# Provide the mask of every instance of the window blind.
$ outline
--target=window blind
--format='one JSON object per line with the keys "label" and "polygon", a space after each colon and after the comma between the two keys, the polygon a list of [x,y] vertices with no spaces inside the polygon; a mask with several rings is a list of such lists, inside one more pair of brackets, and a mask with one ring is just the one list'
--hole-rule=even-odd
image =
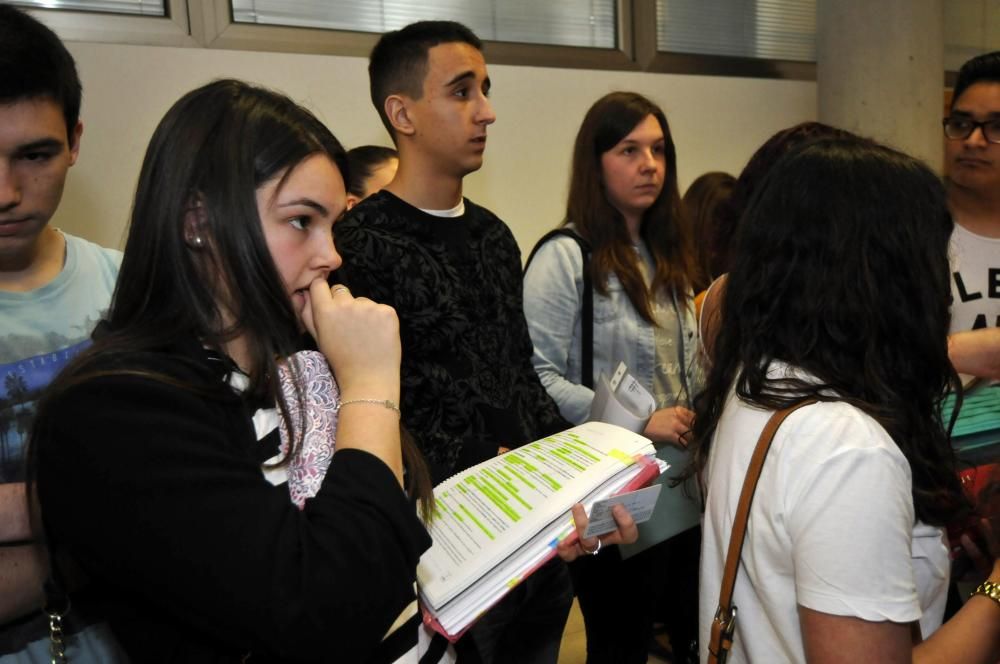
{"label": "window blind", "polygon": [[483,40],[604,48],[616,48],[616,0],[437,0],[418,2],[410,0],[232,0],[234,22],[319,28],[377,33],[398,29],[414,21],[434,19],[455,20],[468,26]]}
{"label": "window blind", "polygon": [[30,8],[54,9],[108,13],[157,16],[167,16],[165,5],[165,0],[15,0],[9,4]]}
{"label": "window blind", "polygon": [[815,60],[816,0],[657,0],[657,41],[658,51],[811,62]]}

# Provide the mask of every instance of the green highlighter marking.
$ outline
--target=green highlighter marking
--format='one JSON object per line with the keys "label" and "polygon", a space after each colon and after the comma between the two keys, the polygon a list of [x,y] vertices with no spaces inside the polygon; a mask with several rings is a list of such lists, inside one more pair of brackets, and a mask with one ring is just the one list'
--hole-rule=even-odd
{"label": "green highlighter marking", "polygon": [[564,448],[559,448],[552,453],[565,463],[580,471],[585,470],[585,467],[581,465],[572,459],[568,451]]}
{"label": "green highlighter marking", "polygon": [[587,457],[596,462],[601,460],[600,458],[591,452],[584,442],[583,444],[578,438],[574,437],[574,442],[567,442],[566,446],[572,449],[578,453]]}
{"label": "green highlighter marking", "polygon": [[520,520],[520,516],[507,505],[505,498],[502,493],[497,490],[490,482],[484,479],[481,485],[477,483],[477,487],[486,497],[491,502],[515,523]]}
{"label": "green highlighter marking", "polygon": [[528,472],[533,472],[537,469],[532,465],[519,456],[512,452],[506,454],[505,457],[511,457],[507,460],[509,465],[521,464]]}
{"label": "green highlighter marking", "polygon": [[536,489],[535,485],[513,468],[507,469],[522,483],[529,488],[533,490]]}
{"label": "green highlighter marking", "polygon": [[479,529],[491,540],[495,540],[495,537],[493,533],[485,527],[483,523],[478,520],[464,505],[461,505],[460,508],[470,520],[474,522]]}
{"label": "green highlighter marking", "polygon": [[513,483],[509,481],[509,477],[501,471],[494,472],[487,469],[485,472],[500,488],[505,489],[510,496],[516,500],[529,511],[533,509],[531,505],[524,500],[518,495],[519,491]]}
{"label": "green highlighter marking", "polygon": [[550,476],[548,474],[542,473],[541,476],[549,485],[552,489],[557,490],[561,488],[561,485],[557,482]]}

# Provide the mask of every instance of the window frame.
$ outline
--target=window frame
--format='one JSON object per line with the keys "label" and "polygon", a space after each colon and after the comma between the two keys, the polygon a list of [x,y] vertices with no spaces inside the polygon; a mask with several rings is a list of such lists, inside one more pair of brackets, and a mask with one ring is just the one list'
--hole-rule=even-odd
{"label": "window frame", "polygon": [[665,73],[677,73],[697,75],[743,77],[770,79],[816,81],[817,66],[815,62],[768,59],[668,52],[657,52],[646,71]]}
{"label": "window frame", "polygon": [[658,50],[656,4],[654,0],[635,0],[642,4],[643,12],[635,12],[632,29],[637,45],[637,59],[643,71],[662,73],[796,80],[816,80],[816,62],[809,62],[704,54],[693,54]]}
{"label": "window frame", "polygon": [[[191,19],[192,35],[207,48],[274,51],[313,54],[367,57],[379,38],[378,33],[285,26],[264,25],[234,22],[230,0],[189,0],[190,4],[199,6],[200,11],[192,11]],[[618,47],[613,49],[508,42],[484,40],[485,49],[491,64],[622,70],[636,70],[632,49],[631,36],[625,26],[631,25],[632,3],[642,0],[616,0]]]}
{"label": "window frame", "polygon": [[198,43],[192,38],[189,26],[189,0],[164,0],[167,16],[135,15],[37,7],[23,8],[26,12],[44,23],[56,32],[63,39],[69,41],[114,43],[134,45],[175,46],[198,47]]}
{"label": "window frame", "polygon": [[[28,12],[44,21],[66,40],[74,41],[329,55],[367,57],[380,36],[376,33],[342,30],[235,23],[230,0],[165,0],[168,17],[123,15],[50,8],[29,8]],[[816,63],[792,61],[658,51],[656,35],[656,4],[654,0],[616,0],[617,48],[580,47],[485,40],[485,50],[490,64],[525,66],[796,80],[816,80]]]}

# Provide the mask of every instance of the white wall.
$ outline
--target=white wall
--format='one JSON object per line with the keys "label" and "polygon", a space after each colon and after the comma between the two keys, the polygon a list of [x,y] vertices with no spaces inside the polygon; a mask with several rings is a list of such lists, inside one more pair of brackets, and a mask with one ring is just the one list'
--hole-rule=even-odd
{"label": "white wall", "polygon": [[[524,251],[562,219],[572,142],[585,110],[600,96],[615,89],[639,91],[661,104],[666,111],[677,146],[681,191],[700,174],[713,169],[738,173],[755,148],[778,129],[817,117],[815,82],[767,80],[507,66],[491,66],[492,97],[499,121],[490,129],[484,169],[466,179],[465,194],[473,200],[493,210],[509,224]],[[70,42],[83,81],[84,95],[82,118],[85,126],[79,163],[71,170],[61,208],[52,223],[107,246],[121,246],[141,159],[151,132],[168,107],[183,93],[217,77],[238,77],[279,89],[317,113],[347,147],[367,143],[391,144],[368,100],[366,59],[360,58]]]}

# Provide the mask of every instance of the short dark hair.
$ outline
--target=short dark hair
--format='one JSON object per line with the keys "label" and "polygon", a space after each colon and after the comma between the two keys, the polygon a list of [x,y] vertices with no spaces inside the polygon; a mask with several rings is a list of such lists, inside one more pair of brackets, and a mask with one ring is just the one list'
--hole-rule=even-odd
{"label": "short dark hair", "polygon": [[370,54],[369,69],[371,99],[385,127],[395,143],[395,132],[385,112],[385,99],[392,94],[402,93],[417,100],[422,96],[423,84],[427,71],[428,51],[435,46],[447,43],[466,43],[481,51],[483,47],[481,40],[465,25],[452,21],[420,21],[382,35]]}
{"label": "short dark hair", "polygon": [[984,82],[1000,83],[1000,51],[995,51],[977,56],[965,62],[960,69],[953,91],[950,109],[953,109],[955,104],[968,87],[979,82]]}
{"label": "short dark hair", "polygon": [[365,145],[353,148],[347,152],[348,171],[350,175],[346,184],[348,193],[361,197],[365,196],[367,182],[376,168],[392,159],[398,159],[398,152],[392,148],[374,145]]}
{"label": "short dark hair", "polygon": [[66,123],[68,140],[72,142],[75,128],[79,120],[82,90],[74,59],[56,34],[49,28],[28,14],[10,5],[0,4],[0,103],[8,104],[26,99],[49,98],[61,107]]}

